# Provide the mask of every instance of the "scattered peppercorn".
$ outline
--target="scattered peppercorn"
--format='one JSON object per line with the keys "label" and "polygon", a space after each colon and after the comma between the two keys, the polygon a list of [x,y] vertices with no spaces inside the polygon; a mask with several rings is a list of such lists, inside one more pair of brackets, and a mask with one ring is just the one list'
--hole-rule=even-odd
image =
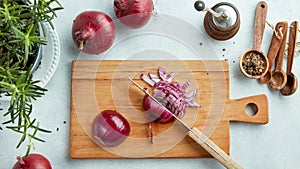
{"label": "scattered peppercorn", "polygon": [[245,56],[243,61],[242,64],[243,69],[245,70],[247,74],[255,76],[256,75],[261,75],[263,72],[265,68],[265,63],[262,56],[259,54],[252,52]]}

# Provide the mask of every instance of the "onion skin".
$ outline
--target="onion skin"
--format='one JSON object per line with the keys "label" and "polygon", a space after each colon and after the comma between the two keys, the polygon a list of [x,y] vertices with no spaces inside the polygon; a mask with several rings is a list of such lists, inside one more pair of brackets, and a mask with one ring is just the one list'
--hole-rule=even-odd
{"label": "onion skin", "polygon": [[73,22],[72,29],[72,37],[74,42],[77,46],[79,49],[88,54],[97,54],[95,55],[102,53],[111,47],[114,41],[116,33],[116,29],[114,23],[110,17],[104,13],[99,11],[85,11],[77,15],[77,16]]}
{"label": "onion skin", "polygon": [[129,135],[131,130],[129,122],[120,114],[117,112],[113,110],[105,110],[98,114],[95,118],[93,124],[93,134],[95,139],[101,146],[105,146],[109,147],[116,146],[122,143]]}
{"label": "onion skin", "polygon": [[153,4],[152,0],[114,0],[114,8],[115,14],[122,24],[128,27],[129,28],[135,29],[143,27],[149,20],[152,14],[153,8]]}
{"label": "onion skin", "polygon": [[22,157],[19,157],[17,162],[16,163],[13,167],[13,169],[52,169],[51,165],[48,159],[42,155],[38,154],[29,154],[26,158]]}

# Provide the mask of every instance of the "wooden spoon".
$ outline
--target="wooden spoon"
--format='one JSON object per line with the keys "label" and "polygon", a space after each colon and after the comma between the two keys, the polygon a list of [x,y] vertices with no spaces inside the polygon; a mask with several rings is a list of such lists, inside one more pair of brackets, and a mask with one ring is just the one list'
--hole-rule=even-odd
{"label": "wooden spoon", "polygon": [[286,73],[282,70],[284,54],[285,50],[287,35],[288,22],[284,22],[284,24],[282,27],[282,31],[283,37],[280,48],[277,54],[275,62],[275,69],[272,73],[270,83],[269,81],[269,86],[274,90],[281,90],[285,85],[287,81],[287,77]]}
{"label": "wooden spoon", "polygon": [[[267,3],[263,1],[262,1],[258,3],[256,10],[256,16],[255,20],[254,31],[253,48],[244,52],[240,60],[240,68],[243,74],[248,77],[251,78],[258,79],[265,74],[266,70],[268,66],[267,58],[265,54],[260,50],[263,36],[265,28],[265,24],[268,8]],[[261,57],[263,62],[265,63],[263,71],[258,75],[253,75],[248,73],[244,66],[244,62],[247,56],[251,56],[249,55],[253,54]]]}
{"label": "wooden spoon", "polygon": [[287,68],[286,72],[287,76],[287,82],[285,86],[280,91],[282,95],[286,95],[286,96],[294,94],[297,89],[298,85],[297,79],[295,75],[292,72],[293,59],[295,54],[295,48],[297,40],[298,35],[298,31],[299,25],[297,21],[295,21],[291,24],[290,28],[289,41],[287,64]]}
{"label": "wooden spoon", "polygon": [[270,82],[272,75],[271,70],[273,66],[274,61],[276,57],[282,42],[283,39],[284,38],[279,36],[279,32],[281,32],[285,24],[285,22],[280,22],[276,24],[275,31],[274,31],[270,45],[267,56],[268,56],[268,61],[267,59],[268,65],[268,69],[264,76],[261,76],[259,80],[260,80],[260,82],[265,84]]}

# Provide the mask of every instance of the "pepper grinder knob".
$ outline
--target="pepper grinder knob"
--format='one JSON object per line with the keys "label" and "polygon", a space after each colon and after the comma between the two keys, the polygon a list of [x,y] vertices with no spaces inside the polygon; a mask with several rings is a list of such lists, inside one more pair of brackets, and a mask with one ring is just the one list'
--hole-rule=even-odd
{"label": "pepper grinder knob", "polygon": [[194,3],[194,6],[197,11],[207,11],[207,12],[204,19],[204,26],[207,33],[213,38],[219,40],[226,40],[231,38],[238,32],[240,25],[240,18],[239,13],[235,6],[231,4],[226,2],[222,2],[217,4],[212,8],[207,8],[204,2],[199,0]]}
{"label": "pepper grinder knob", "polygon": [[196,1],[194,4],[195,9],[198,11],[204,11],[206,9],[205,4],[203,1]]}
{"label": "pepper grinder knob", "polygon": [[211,9],[206,7],[204,2],[202,1],[196,1],[194,4],[195,9],[198,11],[208,11],[209,12],[216,17],[220,17],[222,14],[223,13],[217,13]]}

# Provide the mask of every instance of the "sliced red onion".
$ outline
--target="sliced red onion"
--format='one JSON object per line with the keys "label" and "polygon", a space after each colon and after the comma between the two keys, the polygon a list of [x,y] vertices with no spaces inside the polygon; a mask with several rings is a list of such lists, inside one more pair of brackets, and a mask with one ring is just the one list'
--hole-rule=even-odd
{"label": "sliced red onion", "polygon": [[170,122],[174,119],[171,112],[165,109],[158,104],[148,96],[147,95],[144,97],[143,104],[144,108],[149,117],[149,122],[156,121],[162,123],[166,123]]}
{"label": "sliced red onion", "polygon": [[152,80],[156,83],[160,81],[160,78],[154,74],[150,73],[149,74],[149,75],[151,79]]}
{"label": "sliced red onion", "polygon": [[143,103],[145,109],[153,121],[158,121],[164,123],[170,122],[172,118],[173,119],[169,113],[172,113],[176,115],[181,118],[185,115],[186,107],[200,107],[199,103],[194,102],[194,98],[198,95],[198,89],[194,89],[191,93],[187,93],[187,90],[190,85],[190,81],[186,81],[185,83],[181,83],[173,81],[174,73],[167,74],[163,67],[158,67],[158,73],[159,77],[153,73],[149,73],[149,78],[143,74],[141,75],[141,79],[150,85],[153,86],[152,95],[158,101],[170,111],[167,114],[165,109],[160,107],[157,103],[152,100],[151,98],[145,97]]}
{"label": "sliced red onion", "polygon": [[150,86],[154,86],[155,82],[156,81],[154,81],[146,76],[147,75],[141,74],[140,78],[150,85]]}
{"label": "sliced red onion", "polygon": [[166,71],[162,67],[158,67],[158,76],[152,73],[148,73],[149,77],[143,74],[141,74],[140,78],[153,87],[152,91],[152,95],[156,100],[160,102],[161,106],[157,103],[150,97],[146,95],[143,100],[143,106],[149,119],[149,133],[151,139],[151,143],[153,143],[152,125],[151,125],[153,121],[164,123],[168,123],[174,120],[173,114],[181,118],[185,115],[186,107],[201,107],[198,103],[194,102],[194,98],[198,95],[198,89],[195,89],[187,95],[187,90],[190,84],[190,81],[186,81],[185,83],[180,83],[172,81],[174,74],[173,72],[167,75]]}
{"label": "sliced red onion", "polygon": [[122,143],[129,135],[131,130],[129,122],[120,114],[117,112],[113,110],[105,110],[98,114],[95,118],[93,124],[93,134],[95,139],[100,145],[105,146],[109,146],[109,147],[118,145]]}

